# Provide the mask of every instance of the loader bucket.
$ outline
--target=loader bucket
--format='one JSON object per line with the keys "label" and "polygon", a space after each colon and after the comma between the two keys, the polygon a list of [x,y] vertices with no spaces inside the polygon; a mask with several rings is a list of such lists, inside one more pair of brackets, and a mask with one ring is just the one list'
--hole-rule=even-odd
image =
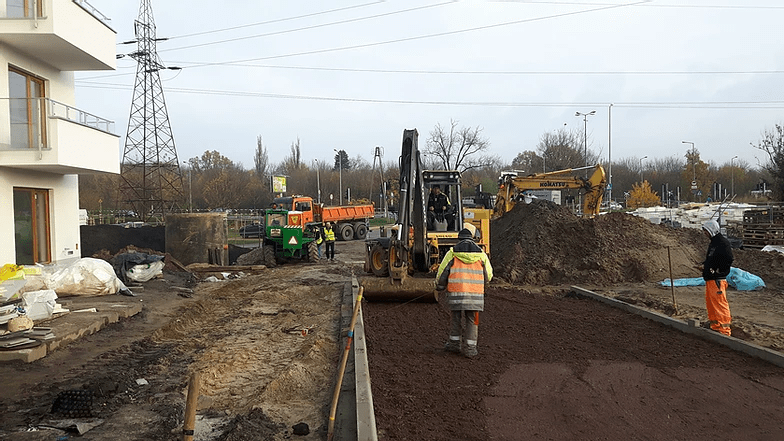
{"label": "loader bucket", "polygon": [[435,287],[435,277],[422,278],[414,277],[408,277],[403,280],[402,285],[397,283],[393,284],[391,278],[387,277],[385,278],[368,276],[359,278],[359,282],[364,288],[364,296],[368,301],[377,302],[409,302],[409,301],[434,303],[436,300],[434,295]]}

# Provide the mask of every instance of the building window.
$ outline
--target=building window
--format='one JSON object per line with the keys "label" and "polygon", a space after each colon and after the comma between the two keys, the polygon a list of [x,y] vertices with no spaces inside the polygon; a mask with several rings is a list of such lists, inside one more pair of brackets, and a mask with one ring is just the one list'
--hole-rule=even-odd
{"label": "building window", "polygon": [[31,265],[37,263],[51,263],[51,256],[49,216],[49,191],[42,189],[14,188],[13,193],[15,234],[16,264],[23,265]]}
{"label": "building window", "polygon": [[6,9],[8,18],[30,18],[35,16],[39,17],[43,16],[42,9],[43,11],[43,0],[6,0]]}
{"label": "building window", "polygon": [[43,148],[47,147],[45,118],[46,112],[44,99],[45,95],[44,81],[31,75],[15,69],[9,68],[9,101],[11,121],[11,146],[16,149],[29,148]]}

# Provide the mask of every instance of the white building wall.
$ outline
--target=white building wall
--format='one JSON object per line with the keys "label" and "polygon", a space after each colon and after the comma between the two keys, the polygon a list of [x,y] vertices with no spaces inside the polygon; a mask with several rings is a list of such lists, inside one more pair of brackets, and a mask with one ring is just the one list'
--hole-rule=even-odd
{"label": "white building wall", "polygon": [[52,260],[56,263],[63,263],[80,257],[79,245],[80,241],[79,227],[78,176],[74,175],[61,175],[23,171],[0,167],[0,233],[0,265],[7,263],[15,263],[16,255],[13,199],[13,188],[26,188],[45,189],[49,191],[50,236]]}
{"label": "white building wall", "polygon": [[[16,262],[16,246],[13,201],[13,188],[28,188],[48,190],[49,202],[51,259],[54,263],[65,264],[80,257],[78,176],[74,174],[62,174],[4,167],[0,163],[0,265]],[[45,14],[54,19],[42,22],[43,26],[50,26],[54,29],[44,31],[66,36],[68,42],[88,52],[98,54],[100,69],[114,69],[115,33],[101,24],[97,32],[87,32],[95,26],[94,19],[69,0],[45,0]],[[0,98],[9,97],[8,82],[9,65],[45,80],[46,97],[71,106],[75,105],[74,73],[70,71],[61,71],[38,59],[32,54],[25,54],[0,42]],[[79,150],[83,142],[91,142],[93,134],[72,125],[63,121],[57,121],[53,130],[61,134],[63,153],[70,155]],[[119,172],[118,144],[117,149],[104,157],[99,155],[86,164],[95,166],[94,171]],[[6,100],[0,99],[0,128],[10,126],[9,104]],[[0,129],[0,146],[10,145],[10,133]],[[0,34],[9,30],[6,26],[20,26],[19,22],[7,21],[0,26]],[[5,8],[5,0],[0,0],[0,14]],[[107,162],[112,162],[107,171],[107,165],[98,165]],[[69,160],[63,159],[64,165],[68,165]]]}

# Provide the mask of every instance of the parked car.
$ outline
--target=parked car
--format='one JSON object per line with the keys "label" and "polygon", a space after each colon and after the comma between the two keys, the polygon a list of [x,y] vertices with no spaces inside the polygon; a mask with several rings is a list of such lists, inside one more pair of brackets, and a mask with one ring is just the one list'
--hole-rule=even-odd
{"label": "parked car", "polygon": [[264,229],[262,225],[258,224],[251,224],[240,228],[239,233],[241,238],[257,238],[262,237],[264,233]]}

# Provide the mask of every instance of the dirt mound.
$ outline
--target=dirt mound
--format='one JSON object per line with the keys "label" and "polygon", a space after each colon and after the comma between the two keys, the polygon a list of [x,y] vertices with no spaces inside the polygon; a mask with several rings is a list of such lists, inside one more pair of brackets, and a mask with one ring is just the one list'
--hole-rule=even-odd
{"label": "dirt mound", "polygon": [[511,283],[539,285],[579,284],[588,285],[605,285],[622,283],[659,281],[669,276],[668,261],[668,246],[671,254],[674,278],[699,276],[699,271],[693,266],[702,261],[708,241],[698,229],[676,229],[663,225],[654,225],[644,219],[623,213],[612,213],[591,219],[578,217],[567,208],[547,201],[535,201],[530,204],[519,204],[503,217],[492,222],[491,231],[491,259],[497,276]]}

